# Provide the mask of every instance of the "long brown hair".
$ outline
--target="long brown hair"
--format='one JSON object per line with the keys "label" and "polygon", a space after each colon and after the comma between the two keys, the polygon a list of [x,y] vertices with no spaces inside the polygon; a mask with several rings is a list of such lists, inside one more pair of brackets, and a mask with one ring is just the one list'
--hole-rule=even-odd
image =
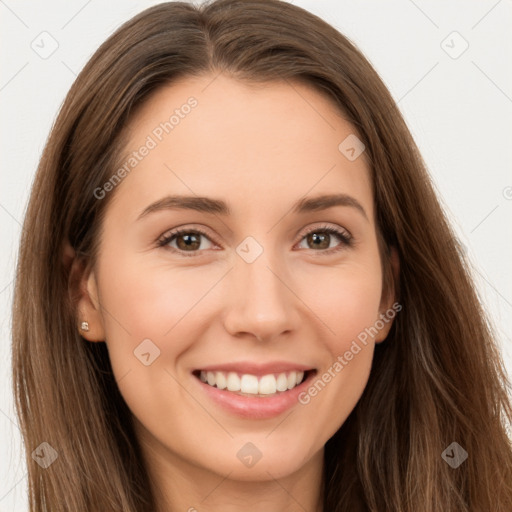
{"label": "long brown hair", "polygon": [[[470,271],[437,199],[422,158],[391,95],[365,57],[348,39],[316,16],[280,0],[220,0],[198,6],[180,2],[163,3],[147,9],[120,27],[94,54],[70,89],[45,147],[35,179],[23,227],[16,278],[13,312],[13,378],[16,407],[27,456],[30,511],[151,511],[157,508],[128,410],[113,376],[105,343],[87,343],[79,334],[75,300],[70,294],[69,256],[62,254],[67,240],[85,266],[94,264],[103,215],[113,193],[98,201],[93,192],[114,174],[124,142],[124,131],[135,109],[159,87],[182,77],[222,72],[247,83],[302,80],[335,101],[344,117],[352,124],[365,145],[372,178],[378,232],[385,246],[381,257],[388,268],[388,249],[395,246],[400,260],[399,279],[395,284],[402,307],[385,342],[376,347],[371,375],[363,395],[346,422],[325,446],[324,511],[382,511],[447,512],[512,510],[512,449],[506,430],[512,419],[509,385],[493,333],[470,278]],[[44,469],[30,454],[45,441],[59,454],[56,461]],[[443,451],[455,441],[468,453],[468,458],[455,469],[442,458]]]}

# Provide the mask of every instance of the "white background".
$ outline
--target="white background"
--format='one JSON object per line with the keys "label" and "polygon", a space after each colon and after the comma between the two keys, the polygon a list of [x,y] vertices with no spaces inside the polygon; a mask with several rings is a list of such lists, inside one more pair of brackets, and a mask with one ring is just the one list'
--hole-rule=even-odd
{"label": "white background", "polygon": [[[325,19],[356,43],[377,70],[398,103],[427,163],[441,198],[474,266],[474,272],[483,301],[492,315],[499,337],[508,371],[512,376],[512,265],[512,65],[512,1],[434,1],[406,0],[386,1],[294,0],[295,4],[305,8]],[[120,24],[145,8],[159,2],[118,0],[106,2],[96,0],[28,2],[0,0],[1,43],[0,110],[1,121],[0,258],[0,512],[28,511],[26,469],[21,457],[22,448],[11,396],[10,312],[17,247],[29,190],[43,146],[60,105],[77,74],[94,51]],[[44,30],[59,43],[57,50],[46,59],[41,58],[30,45],[41,44]],[[461,37],[470,45],[456,60],[444,51],[458,52],[464,43]]]}

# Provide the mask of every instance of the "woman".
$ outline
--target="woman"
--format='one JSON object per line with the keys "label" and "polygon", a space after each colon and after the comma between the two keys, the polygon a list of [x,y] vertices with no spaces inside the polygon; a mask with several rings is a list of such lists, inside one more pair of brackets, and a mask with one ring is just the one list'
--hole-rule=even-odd
{"label": "woman", "polygon": [[31,510],[95,510],[151,511],[200,510],[431,511],[510,510],[512,506],[512,452],[506,429],[512,416],[503,364],[455,239],[436,198],[420,154],[390,94],[363,55],[336,30],[308,12],[284,2],[221,0],[199,7],[177,2],[158,5],[128,21],[98,49],[72,86],[47,143],[34,184],[21,240],[13,315],[13,371],[17,409],[27,451]]}

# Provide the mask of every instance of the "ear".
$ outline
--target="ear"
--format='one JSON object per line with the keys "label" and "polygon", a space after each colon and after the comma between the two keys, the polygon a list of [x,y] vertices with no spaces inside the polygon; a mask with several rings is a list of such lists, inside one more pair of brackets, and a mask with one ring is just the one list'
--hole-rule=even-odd
{"label": "ear", "polygon": [[399,275],[400,263],[397,249],[394,247],[390,247],[386,271],[386,277],[384,280],[384,285],[379,312],[379,320],[385,325],[379,331],[374,340],[376,344],[384,341],[388,335],[397,312],[402,308],[393,307],[397,298],[396,294],[399,281]]}
{"label": "ear", "polygon": [[[94,271],[83,258],[79,258],[69,243],[69,241],[65,241],[62,254],[62,261],[64,265],[69,271],[68,289],[73,304],[76,304],[77,318],[75,319],[78,330],[82,337],[89,341],[93,342],[104,341],[105,337],[101,308],[98,296],[98,290],[96,278]],[[88,331],[82,329],[81,325],[83,321],[87,322],[89,327]]]}

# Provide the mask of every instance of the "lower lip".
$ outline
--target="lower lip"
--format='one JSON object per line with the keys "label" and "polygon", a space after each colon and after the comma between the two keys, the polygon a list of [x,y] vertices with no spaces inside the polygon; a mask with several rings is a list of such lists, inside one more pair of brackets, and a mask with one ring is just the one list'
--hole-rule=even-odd
{"label": "lower lip", "polygon": [[233,392],[218,389],[203,382],[195,376],[192,376],[198,383],[210,399],[229,412],[243,418],[252,419],[267,419],[275,417],[289,409],[298,403],[298,397],[300,393],[308,387],[311,380],[316,372],[311,371],[305,380],[295,387],[290,390],[266,397],[247,396],[239,395]]}

